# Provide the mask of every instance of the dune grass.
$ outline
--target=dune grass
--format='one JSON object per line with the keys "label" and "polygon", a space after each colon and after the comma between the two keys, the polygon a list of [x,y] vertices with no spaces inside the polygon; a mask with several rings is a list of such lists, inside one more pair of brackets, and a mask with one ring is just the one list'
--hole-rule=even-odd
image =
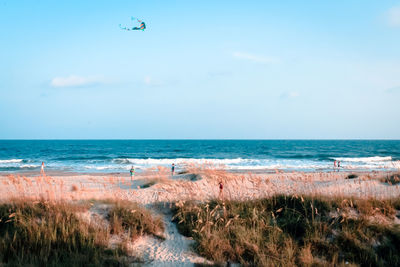
{"label": "dune grass", "polygon": [[400,173],[395,173],[393,174],[388,174],[380,179],[381,182],[386,183],[390,185],[395,185],[400,183]]}
{"label": "dune grass", "polygon": [[[109,247],[110,236],[116,234],[129,233],[131,238],[135,238],[142,234],[156,232],[163,227],[158,218],[154,221],[149,211],[135,204],[114,202],[108,212],[108,217],[110,221],[110,227],[103,227],[96,222],[92,223],[81,219],[77,214],[88,211],[91,205],[87,202],[82,204],[60,202],[54,202],[38,201],[34,202],[13,201],[13,202],[0,204],[0,265],[11,266],[29,265],[34,266],[127,266],[128,260],[132,262],[132,256],[128,256],[127,250],[123,243],[113,248]],[[137,212],[132,212],[133,207]]]}
{"label": "dune grass", "polygon": [[117,202],[109,211],[108,216],[110,223],[111,233],[116,234],[127,232],[129,236],[133,239],[145,234],[154,236],[163,239],[165,238],[160,234],[165,230],[164,225],[160,217],[155,217],[147,210],[135,203],[125,201],[123,202]]}
{"label": "dune grass", "polygon": [[182,202],[177,203],[174,212],[174,218],[181,233],[193,237],[196,241],[196,250],[200,255],[220,263],[229,261],[238,262],[246,266],[339,266],[343,265],[378,266],[400,266],[400,227],[392,223],[400,202],[398,199],[385,201],[336,198],[289,196],[278,196],[266,199],[242,202],[221,202],[213,201],[208,203]]}

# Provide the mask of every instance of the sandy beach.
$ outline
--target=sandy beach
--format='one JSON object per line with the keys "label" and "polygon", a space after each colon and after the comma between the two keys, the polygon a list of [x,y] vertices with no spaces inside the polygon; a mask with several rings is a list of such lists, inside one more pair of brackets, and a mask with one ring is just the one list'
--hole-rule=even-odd
{"label": "sandy beach", "polygon": [[0,199],[5,200],[16,198],[42,198],[70,200],[89,199],[121,199],[146,204],[173,202],[181,200],[192,200],[205,201],[219,197],[219,189],[218,184],[221,180],[224,185],[223,198],[227,200],[244,200],[261,198],[279,194],[339,196],[350,196],[362,198],[376,198],[380,199],[400,196],[399,186],[382,183],[379,179],[392,173],[384,172],[368,172],[358,173],[356,178],[346,179],[351,173],[347,172],[309,173],[296,172],[286,173],[279,172],[274,174],[233,173],[211,168],[194,168],[187,173],[171,176],[166,170],[146,172],[135,176],[132,183],[128,175],[102,174],[71,174],[61,173],[43,176],[31,174],[26,175],[10,174],[0,176],[1,187],[0,192]]}
{"label": "sandy beach", "polygon": [[[205,264],[212,264],[208,260],[197,255],[192,249],[193,239],[181,236],[172,220],[171,208],[172,203],[183,203],[188,200],[193,200],[203,202],[214,199],[233,200],[250,200],[263,198],[281,194],[299,196],[319,196],[369,198],[383,199],[392,198],[400,196],[399,186],[381,182],[380,178],[392,174],[383,172],[366,172],[356,174],[356,178],[347,178],[353,173],[343,172],[315,173],[303,173],[299,172],[285,173],[278,171],[274,174],[232,173],[219,169],[198,166],[191,168],[188,172],[171,176],[166,168],[160,168],[136,175],[132,182],[129,175],[52,173],[52,175],[41,176],[33,173],[26,175],[11,174],[0,176],[0,199],[3,203],[15,199],[40,200],[78,202],[82,200],[126,200],[142,204],[162,219],[166,228],[163,241],[151,236],[143,236],[132,242],[128,242],[128,248],[135,257],[140,257],[146,266],[191,266],[196,263]],[[90,210],[80,216],[88,221],[96,221],[103,217],[105,208],[96,204]],[[222,195],[219,189],[219,181],[224,185]],[[116,236],[117,241],[121,238]]]}

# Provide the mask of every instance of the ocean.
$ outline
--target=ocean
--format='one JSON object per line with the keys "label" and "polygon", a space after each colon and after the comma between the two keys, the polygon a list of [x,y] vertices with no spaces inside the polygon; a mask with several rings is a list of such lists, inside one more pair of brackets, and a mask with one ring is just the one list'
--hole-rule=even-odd
{"label": "ocean", "polygon": [[41,162],[45,163],[46,170],[50,170],[66,172],[91,173],[99,172],[105,173],[128,172],[132,165],[139,172],[151,167],[160,166],[170,167],[172,163],[176,163],[178,171],[184,169],[187,163],[203,164],[208,163],[233,171],[273,171],[277,169],[285,171],[332,171],[334,160],[341,161],[342,170],[361,171],[375,170],[380,171],[391,171],[400,168],[400,140],[0,140],[0,173],[7,173],[39,171]]}

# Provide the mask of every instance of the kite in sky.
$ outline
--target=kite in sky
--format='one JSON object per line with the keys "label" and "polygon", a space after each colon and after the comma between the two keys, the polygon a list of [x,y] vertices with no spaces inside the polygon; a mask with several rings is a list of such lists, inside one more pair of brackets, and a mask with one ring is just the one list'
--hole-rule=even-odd
{"label": "kite in sky", "polygon": [[[137,20],[140,24],[140,26],[138,27],[129,28],[127,27],[122,27],[120,23],[119,27],[120,25],[120,29],[129,31],[132,30],[140,30],[144,31],[146,28],[146,27],[145,23],[141,20],[137,19]],[[135,18],[133,17],[131,17],[131,20],[135,20]]]}

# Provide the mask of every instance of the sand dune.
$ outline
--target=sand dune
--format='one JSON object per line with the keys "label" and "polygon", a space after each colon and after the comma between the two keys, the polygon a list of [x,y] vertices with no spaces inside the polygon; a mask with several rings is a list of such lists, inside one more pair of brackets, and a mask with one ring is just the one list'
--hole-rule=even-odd
{"label": "sand dune", "polygon": [[[387,198],[399,196],[400,191],[397,185],[389,185],[378,180],[388,173],[360,173],[356,179],[345,179],[350,173],[298,173],[254,174],[250,173],[242,174],[229,173],[224,171],[211,169],[196,169],[196,173],[182,174],[171,177],[166,174],[152,174],[138,175],[132,183],[129,177],[118,177],[107,175],[67,175],[49,177],[13,175],[0,176],[0,199],[5,200],[13,198],[36,198],[74,200],[85,199],[123,199],[137,202],[143,204],[149,204],[161,202],[172,202],[186,200],[196,200],[203,201],[220,197],[233,200],[242,200],[266,197],[276,194],[319,195],[334,196],[351,196],[365,198]],[[222,181],[224,185],[223,196],[219,196],[218,181]]]}

